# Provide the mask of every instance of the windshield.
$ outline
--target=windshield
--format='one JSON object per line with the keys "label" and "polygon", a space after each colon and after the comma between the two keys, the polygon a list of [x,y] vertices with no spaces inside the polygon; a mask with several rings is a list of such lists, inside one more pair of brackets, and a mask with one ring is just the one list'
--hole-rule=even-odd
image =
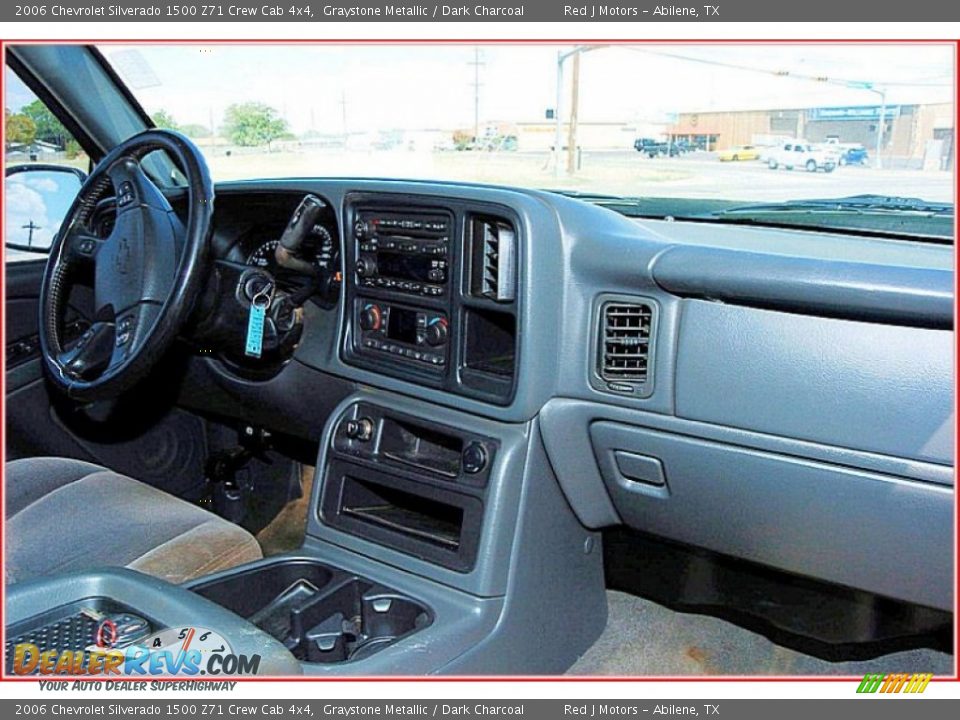
{"label": "windshield", "polygon": [[557,45],[188,45],[100,46],[100,50],[158,126],[176,128],[191,136],[204,152],[216,180],[308,176],[341,176],[469,181],[622,196],[719,199],[752,202],[891,194],[952,203],[954,158],[954,53],[949,45]]}

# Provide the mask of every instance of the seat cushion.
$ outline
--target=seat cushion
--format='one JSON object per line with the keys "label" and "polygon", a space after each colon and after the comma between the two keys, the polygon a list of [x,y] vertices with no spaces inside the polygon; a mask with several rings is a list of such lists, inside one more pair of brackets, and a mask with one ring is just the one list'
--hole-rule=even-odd
{"label": "seat cushion", "polygon": [[40,576],[105,566],[124,566],[177,583],[261,558],[259,543],[247,531],[207,511],[143,483],[90,463],[66,458],[30,458],[7,463],[5,474],[6,520],[5,524],[6,582],[11,583]]}

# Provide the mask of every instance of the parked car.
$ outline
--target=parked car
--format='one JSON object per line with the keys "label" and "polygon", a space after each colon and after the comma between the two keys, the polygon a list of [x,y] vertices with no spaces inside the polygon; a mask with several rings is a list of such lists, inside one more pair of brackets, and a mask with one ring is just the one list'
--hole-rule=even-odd
{"label": "parked car", "polygon": [[862,146],[853,146],[845,149],[839,159],[839,165],[866,165],[870,159],[867,150]]}
{"label": "parked car", "polygon": [[821,170],[828,173],[833,171],[837,167],[839,158],[835,151],[805,143],[787,143],[772,153],[768,160],[768,168],[773,169],[784,168],[790,170],[797,168],[802,168],[810,172]]}
{"label": "parked car", "polygon": [[675,157],[683,151],[677,145],[671,144],[665,141],[656,140],[651,138],[637,138],[634,143],[634,147],[637,151],[645,154],[651,158],[659,156],[666,156]]}
{"label": "parked car", "polygon": [[758,148],[752,145],[739,145],[718,152],[718,159],[721,161],[736,161],[757,160],[760,156],[760,152]]}

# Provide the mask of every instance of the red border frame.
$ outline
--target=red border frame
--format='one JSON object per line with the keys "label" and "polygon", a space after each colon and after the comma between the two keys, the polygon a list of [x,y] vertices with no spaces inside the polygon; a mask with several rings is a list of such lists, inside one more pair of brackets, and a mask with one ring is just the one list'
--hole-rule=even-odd
{"label": "red border frame", "polygon": [[[510,38],[379,39],[371,38],[333,39],[183,39],[52,39],[0,40],[0,57],[3,61],[4,75],[0,75],[0,96],[5,97],[6,46],[14,44],[182,45],[349,45],[518,45],[572,45],[581,43],[619,45],[835,45],[853,44],[888,45],[952,45],[954,49],[954,206],[958,198],[958,123],[960,116],[957,63],[960,58],[960,39],[829,39],[825,40],[771,39],[633,39],[592,37],[554,39],[532,38]],[[373,676],[328,677],[300,676],[205,678],[203,681],[261,683],[290,682],[475,682],[563,682],[586,683],[633,682],[849,682],[862,680],[858,676],[560,676]],[[960,682],[960,665],[955,658],[960,645],[960,624],[957,619],[958,599],[960,588],[957,559],[960,549],[958,530],[957,474],[954,464],[954,676],[934,676],[933,682]],[[5,418],[6,384],[5,354],[0,360],[0,413],[4,420],[0,425],[0,480],[4,481],[6,429]],[[112,682],[143,680],[166,682],[183,682],[191,679],[175,677],[114,678],[102,676],[55,676],[57,680],[103,681]],[[6,682],[38,682],[39,678],[6,675],[4,666],[0,666],[0,685]],[[0,175],[0,220],[5,230],[5,179]],[[957,297],[958,250],[954,254],[954,308],[956,317],[960,308]],[[0,306],[0,345],[5,348],[5,301]],[[0,621],[5,610],[5,582],[0,588]],[[957,327],[954,331],[954,363],[958,361]],[[0,506],[5,507],[4,482],[0,482]],[[5,290],[6,263],[0,278],[0,290]],[[4,535],[0,532],[0,558],[4,558]],[[955,418],[957,405],[955,372],[954,399]],[[955,424],[955,441],[960,438],[960,428]],[[5,641],[5,627],[0,624],[0,637]],[[5,511],[0,519],[0,531],[4,528]],[[954,237],[956,243],[958,223],[955,217]],[[5,130],[5,117],[0,126]]]}

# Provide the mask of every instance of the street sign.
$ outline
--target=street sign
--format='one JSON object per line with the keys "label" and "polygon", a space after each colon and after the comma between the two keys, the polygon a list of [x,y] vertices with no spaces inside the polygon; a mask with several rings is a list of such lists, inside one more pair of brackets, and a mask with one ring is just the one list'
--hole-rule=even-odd
{"label": "street sign", "polygon": [[[807,121],[861,121],[878,120],[880,116],[881,106],[859,106],[816,108],[807,110]],[[890,119],[900,116],[900,106],[888,106],[883,109],[883,119]]]}

